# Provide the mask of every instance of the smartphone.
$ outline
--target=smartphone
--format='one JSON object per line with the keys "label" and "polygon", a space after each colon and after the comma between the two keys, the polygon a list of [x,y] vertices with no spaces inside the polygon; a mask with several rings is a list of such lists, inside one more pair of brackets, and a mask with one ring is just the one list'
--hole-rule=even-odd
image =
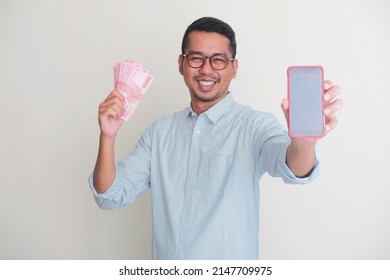
{"label": "smartphone", "polygon": [[308,137],[320,138],[324,136],[324,132],[325,120],[323,112],[324,104],[323,98],[324,90],[323,85],[324,75],[323,67],[319,66],[291,66],[287,68],[288,82],[288,97],[289,101],[288,124],[289,134],[291,138]]}

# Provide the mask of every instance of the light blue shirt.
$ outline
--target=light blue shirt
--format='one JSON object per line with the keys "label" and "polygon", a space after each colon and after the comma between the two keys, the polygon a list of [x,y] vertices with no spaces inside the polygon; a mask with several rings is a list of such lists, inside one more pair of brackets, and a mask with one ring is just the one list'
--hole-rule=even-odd
{"label": "light blue shirt", "polygon": [[271,113],[257,112],[234,101],[232,95],[228,94],[225,98],[204,113],[197,116],[190,107],[166,117],[161,117],[144,132],[133,151],[122,161],[117,163],[116,177],[111,187],[103,194],[97,194],[93,186],[93,176],[88,179],[97,204],[103,209],[114,209],[130,203],[141,193],[151,187],[153,235],[152,254],[154,259],[259,259],[259,180],[266,171],[272,176],[281,177],[286,183],[301,184],[307,183],[317,176],[319,169],[318,155],[315,167],[307,178],[296,178],[285,163],[286,151],[291,139]]}

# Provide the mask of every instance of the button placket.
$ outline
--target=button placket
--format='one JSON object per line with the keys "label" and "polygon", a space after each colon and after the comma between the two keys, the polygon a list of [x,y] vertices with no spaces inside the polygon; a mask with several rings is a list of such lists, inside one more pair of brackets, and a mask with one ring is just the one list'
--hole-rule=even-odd
{"label": "button placket", "polygon": [[184,203],[183,208],[183,212],[180,229],[179,254],[179,259],[186,259],[187,246],[189,235],[191,218],[191,214],[192,194],[193,188],[196,181],[197,167],[197,161],[199,157],[200,147],[200,136],[202,131],[200,127],[203,122],[201,117],[198,117],[193,129],[190,152],[189,155],[189,162],[187,179],[185,189]]}

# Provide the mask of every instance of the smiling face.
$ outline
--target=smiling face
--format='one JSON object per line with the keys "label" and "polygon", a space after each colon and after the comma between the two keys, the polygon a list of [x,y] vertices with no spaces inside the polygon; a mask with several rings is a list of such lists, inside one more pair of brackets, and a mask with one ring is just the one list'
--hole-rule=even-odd
{"label": "smiling face", "polygon": [[[226,68],[222,70],[216,70],[211,67],[209,59],[207,59],[201,68],[191,68],[188,64],[185,57],[181,55],[179,57],[179,71],[183,76],[191,96],[191,104],[194,111],[198,114],[202,113],[211,107],[222,99],[227,95],[230,81],[235,78],[238,65],[236,58],[233,62],[229,62]],[[229,58],[233,57],[229,48],[229,39],[218,33],[198,31],[194,31],[189,34],[188,41],[189,42],[184,54],[193,53],[201,53],[208,57],[209,57],[215,54],[224,54]]]}

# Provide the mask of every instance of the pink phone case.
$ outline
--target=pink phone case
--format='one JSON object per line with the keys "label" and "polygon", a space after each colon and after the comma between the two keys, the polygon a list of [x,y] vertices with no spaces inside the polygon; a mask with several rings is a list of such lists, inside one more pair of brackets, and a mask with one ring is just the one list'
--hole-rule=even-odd
{"label": "pink phone case", "polygon": [[[322,66],[316,65],[310,65],[308,66],[289,66],[287,70],[288,82],[288,98],[289,104],[291,104],[290,99],[291,101],[291,89],[290,85],[291,73],[291,69],[296,68],[319,68],[321,69],[322,77],[322,97],[324,93],[323,83],[324,79],[324,71]],[[291,130],[291,110],[288,110],[288,132],[290,137],[293,138],[322,138],[325,134],[325,118],[323,114],[322,130],[322,133],[319,135],[294,135]],[[324,104],[325,106],[323,99],[322,100],[322,111],[324,108]]]}

